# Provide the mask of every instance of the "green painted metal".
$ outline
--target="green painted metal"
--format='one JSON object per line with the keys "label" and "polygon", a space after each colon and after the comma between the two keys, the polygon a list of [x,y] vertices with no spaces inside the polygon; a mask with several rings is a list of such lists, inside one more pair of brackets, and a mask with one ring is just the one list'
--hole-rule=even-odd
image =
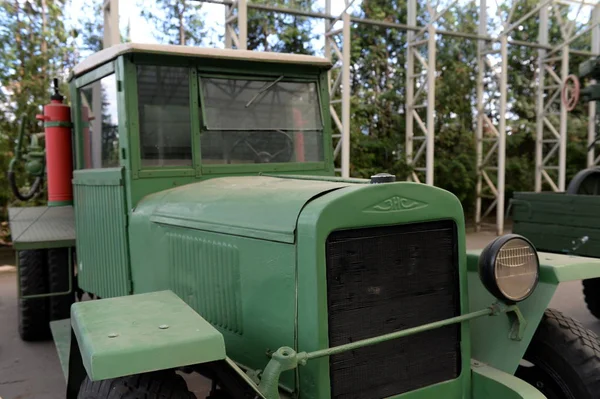
{"label": "green painted metal", "polygon": [[74,332],[77,339],[86,371],[92,380],[100,380],[170,368],[225,359],[225,347],[222,335],[171,291],[161,291],[152,293],[92,301],[85,301],[74,304],[71,311],[71,320]]}
{"label": "green painted metal", "polygon": [[546,397],[534,387],[512,375],[493,368],[475,360],[472,364],[472,399],[545,399]]}
{"label": "green painted metal", "polygon": [[[251,369],[263,369],[268,360],[267,352],[294,342],[294,310],[295,306],[294,281],[295,247],[291,244],[153,223],[148,219],[153,207],[144,200],[132,215],[130,229],[133,289],[135,293],[149,292],[170,289],[222,333],[226,343],[228,355],[237,362]],[[282,384],[292,391],[295,385],[293,373],[286,373],[282,379]]]}
{"label": "green painted metal", "polygon": [[[556,283],[546,281],[542,279],[531,296],[518,304],[522,316],[526,321],[521,332],[521,340],[516,340],[511,337],[511,319],[500,317],[473,320],[470,324],[470,339],[472,347],[472,357],[497,369],[510,374],[514,374],[526,350],[557,287]],[[477,270],[479,251],[470,251],[467,256],[468,262],[468,281],[469,307],[471,311],[480,309],[482,303],[494,301],[494,297],[488,292],[481,282]],[[543,257],[539,256],[543,265]]]}
{"label": "green painted metal", "polygon": [[129,269],[129,258],[127,240],[127,220],[125,204],[125,195],[121,168],[107,168],[101,169],[75,171],[73,181],[75,209],[75,220],[77,236],[77,252],[78,284],[84,290],[104,298],[126,295],[131,293],[131,287]]}
{"label": "green painted metal", "polygon": [[85,74],[78,77],[71,81],[74,86],[78,88],[88,85],[88,84],[101,79],[115,72],[115,67],[114,62],[109,62]]}
{"label": "green painted metal", "polygon": [[[464,221],[462,208],[455,196],[443,190],[420,184],[402,182],[376,185],[351,185],[319,197],[307,204],[298,218],[297,231],[297,259],[296,263],[298,304],[297,315],[297,343],[294,350],[310,352],[328,348],[326,287],[325,264],[325,243],[327,237],[333,230],[436,220],[454,220],[457,230],[461,299],[461,310],[463,314],[468,313]],[[412,392],[401,397],[411,398],[415,395],[430,395],[429,397],[459,398],[470,389],[469,361],[471,354],[468,322],[462,322],[461,330],[462,373],[458,379],[423,388],[418,394]],[[326,398],[330,397],[329,364],[326,358],[314,360],[299,370],[300,382],[299,388],[303,398]],[[474,310],[479,310],[494,300],[480,301]]]}
{"label": "green painted metal", "polygon": [[72,128],[73,126],[74,125],[70,122],[60,121],[47,121],[43,124],[45,128],[52,127],[65,127]]}
{"label": "green painted metal", "polygon": [[56,207],[43,207],[8,208],[9,224],[11,231],[14,250],[41,249],[67,247],[75,246],[75,231],[74,212],[72,206]]}
{"label": "green painted metal", "polygon": [[324,181],[345,183],[362,184],[370,184],[370,179],[350,178],[345,178],[334,176],[317,176],[297,175],[293,174],[287,175],[281,174],[267,173],[263,173],[260,175],[264,176],[282,178],[288,179],[303,180],[313,180]]}
{"label": "green painted metal", "polygon": [[[296,221],[300,212],[307,202],[313,198],[326,192],[344,187],[348,183],[336,183],[313,180],[296,180],[256,176],[254,177],[231,177],[209,180],[180,187],[159,193],[160,203],[154,207],[150,220],[156,223],[192,228],[290,243],[295,242]],[[150,196],[139,205],[146,207],[154,202],[154,197]]]}
{"label": "green painted metal", "polygon": [[71,339],[71,319],[65,319],[63,320],[58,320],[50,322],[50,327],[62,370],[66,381],[68,381],[69,367],[69,358]]}
{"label": "green painted metal", "polygon": [[[515,193],[512,200],[513,216],[514,221],[513,232],[524,236],[531,240],[538,250],[561,253],[567,253],[585,256],[600,257],[600,246],[598,242],[600,238],[600,197],[588,195],[573,195],[562,193],[527,193]],[[584,244],[579,243],[580,239],[586,235],[590,240]]]}

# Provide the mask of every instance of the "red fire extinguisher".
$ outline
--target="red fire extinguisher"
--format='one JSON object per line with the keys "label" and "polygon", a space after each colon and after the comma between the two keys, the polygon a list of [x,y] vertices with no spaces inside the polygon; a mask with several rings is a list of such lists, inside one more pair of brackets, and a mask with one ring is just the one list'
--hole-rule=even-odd
{"label": "red fire extinguisher", "polygon": [[59,92],[58,83],[58,79],[54,79],[53,83],[54,87],[54,93],[51,97],[51,102],[43,107],[43,115],[37,115],[36,119],[44,121],[45,136],[48,200],[48,206],[59,206],[72,204],[73,199],[72,182],[73,165],[72,154],[72,142],[71,133],[72,125],[71,120],[70,107],[63,103],[64,98]]}

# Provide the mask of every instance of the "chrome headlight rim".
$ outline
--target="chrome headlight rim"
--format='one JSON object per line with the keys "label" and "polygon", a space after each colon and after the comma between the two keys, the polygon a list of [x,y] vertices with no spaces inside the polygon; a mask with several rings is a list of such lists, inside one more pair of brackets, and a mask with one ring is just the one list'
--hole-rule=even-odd
{"label": "chrome headlight rim", "polygon": [[[527,238],[517,234],[508,234],[496,238],[492,241],[483,249],[479,258],[479,275],[483,284],[492,295],[508,304],[512,304],[523,301],[533,294],[539,282],[540,268],[539,256],[535,247]],[[504,293],[500,287],[496,275],[496,262],[501,250],[506,244],[515,239],[522,240],[530,246],[535,256],[536,268],[536,277],[527,294],[517,298],[511,297]]]}

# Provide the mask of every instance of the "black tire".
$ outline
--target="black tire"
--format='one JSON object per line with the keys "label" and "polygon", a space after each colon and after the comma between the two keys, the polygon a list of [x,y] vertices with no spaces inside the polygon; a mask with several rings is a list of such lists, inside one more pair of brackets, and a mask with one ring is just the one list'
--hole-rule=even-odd
{"label": "black tire", "polygon": [[[73,274],[73,270],[69,262],[69,254],[70,248],[57,248],[55,249],[49,249],[47,257],[48,261],[48,278],[49,292],[53,293],[64,292],[69,289],[69,273]],[[49,297],[49,317],[50,321],[66,319],[70,317],[70,308],[74,301],[74,293]]]}
{"label": "black tire", "polygon": [[516,376],[524,380],[538,389],[549,399],[600,399],[600,343],[596,334],[586,329],[578,322],[553,309],[547,309],[537,330],[524,356],[525,362],[517,369]]}
{"label": "black tire", "polygon": [[566,192],[567,194],[586,195],[600,195],[600,168],[590,168],[579,171],[573,178],[570,182],[567,188]]}
{"label": "black tire", "polygon": [[[48,309],[48,298],[34,298],[32,299],[19,299],[19,309],[18,313],[19,319],[19,334],[24,341],[37,341],[49,339],[51,335],[49,326]],[[18,253],[19,263],[19,274],[22,296],[44,294],[48,292],[46,263],[46,250],[25,250]]]}
{"label": "black tire", "polygon": [[87,377],[83,380],[77,399],[191,399],[196,397],[188,389],[185,380],[179,375],[172,371],[159,371],[156,372],[140,374],[114,379],[99,381],[92,381]]}
{"label": "black tire", "polygon": [[594,278],[592,279],[587,279],[582,281],[583,285],[583,292],[585,301],[587,306],[589,310],[595,317],[600,319],[600,278]]}

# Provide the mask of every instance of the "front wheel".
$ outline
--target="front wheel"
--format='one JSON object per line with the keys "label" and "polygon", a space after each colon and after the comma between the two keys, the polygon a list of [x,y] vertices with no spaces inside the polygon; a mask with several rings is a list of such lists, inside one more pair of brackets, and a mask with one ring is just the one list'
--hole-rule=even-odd
{"label": "front wheel", "polygon": [[83,380],[77,399],[191,399],[196,397],[188,389],[185,380],[173,371],[159,371],[157,372],[145,373],[113,379],[98,381],[92,381],[87,377]]}
{"label": "front wheel", "polygon": [[553,309],[547,309],[537,330],[525,354],[524,358],[515,375],[524,380],[538,389],[549,399],[593,399],[600,398],[600,345],[597,334],[584,328],[579,322]]}

